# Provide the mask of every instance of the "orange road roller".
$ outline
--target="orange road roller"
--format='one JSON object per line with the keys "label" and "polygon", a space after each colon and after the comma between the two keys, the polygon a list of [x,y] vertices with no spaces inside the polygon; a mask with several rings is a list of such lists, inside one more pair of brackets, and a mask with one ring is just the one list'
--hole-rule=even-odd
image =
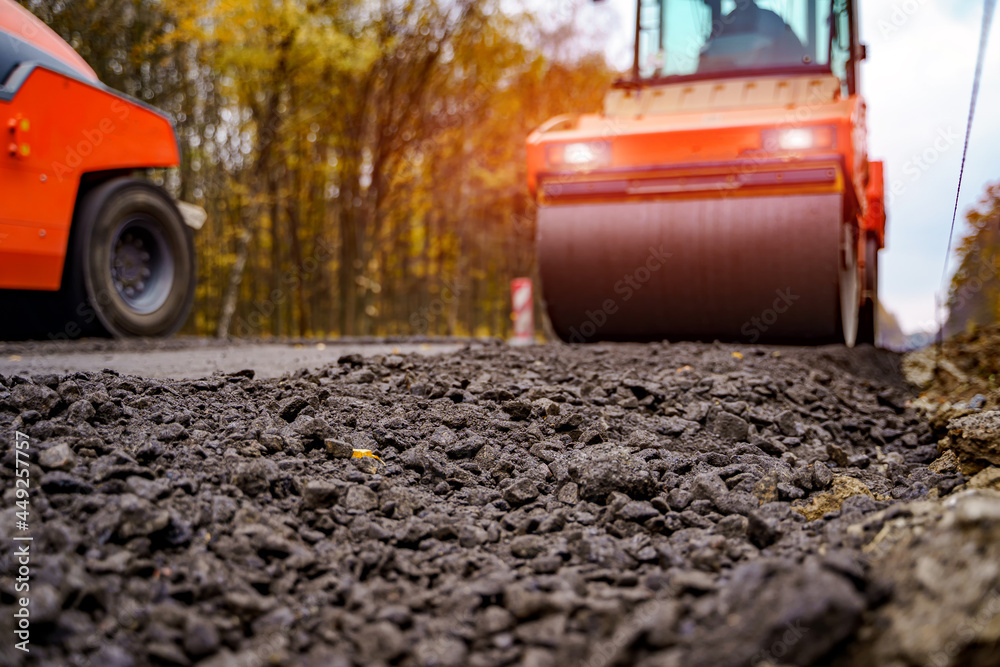
{"label": "orange road roller", "polygon": [[527,139],[528,184],[537,205],[537,250],[545,309],[558,336],[566,341],[687,339],[800,344],[877,342],[877,255],[884,246],[885,221],[882,164],[868,160],[865,102],[859,94],[859,71],[866,49],[858,40],[857,6],[853,0],[638,0],[632,74],[611,86],[600,113],[563,115],[547,122]]}
{"label": "orange road roller", "polygon": [[85,335],[162,336],[176,332],[185,322],[193,301],[195,282],[194,232],[205,220],[204,210],[178,201],[142,175],[149,169],[177,167],[180,153],[172,123],[165,114],[104,86],[86,62],[48,27],[12,0],[0,0],[0,185],[0,337],[74,338]]}

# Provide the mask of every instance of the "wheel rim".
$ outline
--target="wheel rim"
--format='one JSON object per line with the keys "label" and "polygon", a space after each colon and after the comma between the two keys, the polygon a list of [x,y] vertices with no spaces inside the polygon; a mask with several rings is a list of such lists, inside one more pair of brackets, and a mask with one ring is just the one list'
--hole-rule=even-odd
{"label": "wheel rim", "polygon": [[853,347],[856,342],[859,320],[860,284],[858,272],[857,245],[855,241],[852,227],[844,224],[843,229],[841,247],[841,264],[839,272],[839,284],[842,331],[844,342],[848,347]]}
{"label": "wheel rim", "polygon": [[173,254],[156,220],[148,215],[136,215],[120,223],[112,238],[110,258],[110,273],[117,292],[129,309],[141,315],[154,312],[166,302],[174,282],[174,261]]}

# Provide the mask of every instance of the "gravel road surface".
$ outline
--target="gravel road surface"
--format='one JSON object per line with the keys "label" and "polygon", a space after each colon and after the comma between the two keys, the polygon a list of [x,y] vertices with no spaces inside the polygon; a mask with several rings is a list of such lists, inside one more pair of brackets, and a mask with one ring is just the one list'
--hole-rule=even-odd
{"label": "gravel road surface", "polygon": [[[1000,635],[1000,496],[988,489],[996,469],[939,455],[939,434],[911,404],[916,391],[902,379],[899,356],[867,347],[802,349],[694,344],[511,347],[484,342],[449,354],[342,355],[335,363],[269,380],[241,372],[190,380],[159,379],[106,371],[0,375],[0,437],[3,447],[3,534],[30,536],[30,592],[16,590],[20,542],[0,541],[0,664],[134,666],[138,665],[284,665],[527,666],[992,665]],[[968,416],[962,442],[991,437],[994,412]],[[30,655],[14,648],[22,597],[30,613]],[[14,480],[19,466],[30,471],[30,508],[18,508]],[[371,449],[382,459],[352,457],[353,449]]]}

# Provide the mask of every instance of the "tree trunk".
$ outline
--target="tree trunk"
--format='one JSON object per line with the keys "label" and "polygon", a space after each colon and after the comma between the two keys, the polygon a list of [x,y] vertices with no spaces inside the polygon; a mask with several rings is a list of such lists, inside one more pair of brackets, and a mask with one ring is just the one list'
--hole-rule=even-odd
{"label": "tree trunk", "polygon": [[237,241],[236,259],[231,270],[224,294],[217,329],[217,337],[221,339],[228,339],[233,316],[235,312],[242,279],[250,248],[251,230],[247,227],[241,233]]}

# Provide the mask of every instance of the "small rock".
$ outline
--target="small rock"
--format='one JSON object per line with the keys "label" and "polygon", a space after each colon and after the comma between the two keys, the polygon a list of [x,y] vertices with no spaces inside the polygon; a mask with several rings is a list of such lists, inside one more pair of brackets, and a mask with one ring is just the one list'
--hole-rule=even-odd
{"label": "small rock", "polygon": [[789,436],[796,436],[800,435],[799,430],[799,422],[797,418],[796,413],[790,410],[785,410],[776,417],[775,422],[782,434]]}
{"label": "small rock", "polygon": [[66,412],[66,418],[69,423],[78,425],[89,421],[95,417],[96,412],[91,401],[81,399],[76,401],[70,405]]}
{"label": "small rock", "polygon": [[30,589],[29,606],[32,622],[45,623],[57,621],[61,613],[62,597],[55,587],[47,583],[32,584]]}
{"label": "small rock", "polygon": [[458,639],[445,635],[424,638],[420,640],[413,649],[412,658],[415,664],[424,667],[461,667],[466,664],[467,650],[465,643]]}
{"label": "small rock", "polygon": [[695,499],[701,499],[713,501],[727,494],[729,489],[726,484],[718,474],[714,473],[703,473],[696,476],[691,485],[691,496]]}
{"label": "small rock", "polygon": [[155,641],[146,645],[145,649],[148,656],[153,664],[162,664],[183,667],[191,664],[191,663],[180,648],[176,644],[163,641]]}
{"label": "small rock", "polygon": [[459,544],[464,548],[472,548],[483,544],[487,541],[488,537],[487,531],[480,527],[472,524],[463,524],[458,531]]}
{"label": "small rock", "polygon": [[966,483],[966,487],[970,489],[991,489],[1000,491],[1000,468],[995,467],[991,467],[983,470],[975,475]]}
{"label": "small rock", "polygon": [[788,451],[786,446],[776,438],[767,438],[757,435],[751,437],[750,442],[764,452],[772,456],[779,457]]}
{"label": "small rock", "polygon": [[359,484],[354,484],[349,487],[341,500],[339,504],[346,509],[362,511],[370,511],[378,508],[378,497],[376,492],[366,486]]}
{"label": "small rock", "polygon": [[429,439],[431,444],[440,449],[446,449],[458,440],[454,432],[446,426],[439,426],[431,435]]}
{"label": "small rock", "polygon": [[717,525],[719,532],[728,537],[739,538],[745,537],[748,529],[748,517],[737,514],[731,514],[720,520]]}
{"label": "small rock", "polygon": [[153,434],[156,439],[162,442],[171,442],[188,438],[188,433],[184,426],[175,422],[173,423],[160,425],[154,428]]}
{"label": "small rock", "polygon": [[38,460],[40,465],[44,468],[50,470],[70,470],[76,466],[77,460],[76,455],[66,443],[61,443],[40,452]]}
{"label": "small rock", "polygon": [[239,488],[246,494],[252,497],[267,492],[270,488],[272,481],[278,477],[279,471],[277,466],[274,462],[267,459],[257,459],[251,461],[239,463],[231,478],[231,483]]}
{"label": "small rock", "polygon": [[629,446],[641,449],[652,448],[656,448],[658,444],[657,438],[651,433],[643,429],[637,429],[630,434],[627,443]]}
{"label": "small rock", "polygon": [[820,489],[829,487],[833,480],[834,475],[830,469],[825,464],[819,462],[812,465],[813,484]]}
{"label": "small rock", "polygon": [[189,615],[186,619],[183,644],[184,649],[188,655],[198,658],[215,653],[220,648],[220,635],[212,622],[198,615]]}
{"label": "small rock", "polygon": [[667,500],[669,507],[675,511],[680,512],[687,508],[694,499],[693,495],[689,492],[678,488],[674,488],[668,493]]}
{"label": "small rock", "polygon": [[281,435],[273,433],[262,433],[259,438],[260,444],[265,447],[268,453],[275,453],[283,451],[285,446],[284,438]]}
{"label": "small rock", "polygon": [[697,593],[703,593],[715,591],[718,587],[715,577],[706,572],[695,570],[683,570],[675,573],[671,575],[670,580],[671,584],[682,591],[689,591]]}
{"label": "small rock", "polygon": [[126,486],[128,490],[139,497],[149,501],[155,501],[165,497],[170,494],[170,486],[166,483],[160,480],[150,480],[136,475],[132,475],[126,479]]}
{"label": "small rock", "polygon": [[857,454],[851,456],[848,458],[847,467],[856,467],[862,469],[867,468],[870,464],[870,458],[865,454]]}
{"label": "small rock", "polygon": [[91,664],[103,667],[134,667],[135,663],[134,659],[121,647],[108,644],[106,644],[90,658]]}
{"label": "small rock", "polygon": [[752,511],[759,506],[760,503],[757,498],[750,494],[744,492],[732,491],[714,501],[716,509],[721,513],[727,515],[747,515]]}
{"label": "small rock", "polygon": [[763,505],[749,514],[747,528],[747,536],[754,545],[762,549],[768,547],[779,539],[783,533],[780,524],[782,520],[788,517],[790,510],[788,504],[775,502]]}
{"label": "small rock", "polygon": [[93,485],[76,476],[64,471],[53,470],[44,474],[41,480],[41,484],[42,490],[49,494],[88,494],[93,493],[94,489]]}
{"label": "small rock", "polygon": [[117,532],[121,538],[126,539],[138,536],[143,538],[166,528],[170,521],[170,513],[166,510],[157,508],[149,501],[127,492],[121,496],[120,507],[122,512],[121,516],[122,520],[118,527]]}
{"label": "small rock", "polygon": [[316,480],[308,481],[303,490],[303,504],[308,508],[316,508],[327,507],[335,503],[340,496],[343,488],[341,484],[336,484],[328,481]]}
{"label": "small rock", "polygon": [[810,521],[818,519],[827,513],[839,510],[846,499],[857,495],[863,495],[873,499],[874,497],[870,489],[861,481],[851,477],[841,475],[833,478],[830,491],[812,496],[807,504],[798,504],[793,508]]}
{"label": "small rock", "polygon": [[953,474],[959,471],[960,461],[954,451],[949,449],[945,451],[942,455],[928,466],[928,469],[937,474]]}
{"label": "small rock", "polygon": [[482,611],[478,616],[476,622],[477,631],[481,634],[491,635],[506,631],[513,627],[515,619],[513,615],[508,610],[496,605],[491,605]]}
{"label": "small rock", "polygon": [[376,380],[376,376],[372,370],[368,368],[362,368],[349,373],[345,376],[344,381],[350,384],[371,384]]}
{"label": "small rock", "polygon": [[777,484],[778,497],[780,500],[789,501],[803,498],[805,496],[805,492],[801,489],[790,484],[782,483]]}
{"label": "small rock", "polygon": [[308,406],[308,402],[300,396],[293,396],[280,402],[279,407],[279,416],[285,421],[290,423],[294,421],[300,412]]}
{"label": "small rock", "polygon": [[1000,465],[1000,410],[990,410],[951,420],[948,424],[948,431],[951,448],[958,454],[959,458],[974,460],[982,460],[994,465]]}
{"label": "small rock", "polygon": [[348,353],[350,354],[341,355],[336,362],[340,365],[348,365],[356,367],[364,365],[364,358],[361,354],[355,353]]}
{"label": "small rock", "polygon": [[560,412],[560,404],[547,398],[538,398],[532,402],[532,408],[534,413],[542,417],[553,416],[557,416]]}
{"label": "small rock", "polygon": [[578,502],[579,496],[579,486],[574,482],[568,482],[560,488],[557,494],[557,498],[559,501],[569,505],[574,505]]}
{"label": "small rock", "polygon": [[351,444],[339,439],[327,438],[324,442],[325,451],[330,458],[335,458],[340,459],[352,457],[354,448]]}
{"label": "small rock", "polygon": [[462,459],[475,457],[482,447],[486,444],[485,439],[479,436],[473,436],[453,442],[444,449],[449,457],[455,459]]}
{"label": "small rock", "polygon": [[405,653],[407,646],[407,641],[402,631],[393,623],[386,621],[381,621],[370,625],[366,625],[360,633],[359,642],[364,664],[384,664],[397,658]]}
{"label": "small rock", "polygon": [[545,646],[555,648],[563,638],[566,629],[567,617],[561,614],[552,614],[541,619],[522,623],[516,627],[514,633],[518,640],[525,644],[539,646]]}
{"label": "small rock", "polygon": [[531,415],[532,405],[526,401],[516,400],[509,400],[502,403],[502,409],[510,415],[512,420],[517,421],[527,420]]}
{"label": "small rock", "polygon": [[367,474],[378,474],[384,470],[384,464],[377,459],[367,456],[351,458],[352,465],[357,469]]}
{"label": "small rock", "polygon": [[653,517],[660,516],[660,512],[647,501],[632,501],[626,503],[617,513],[621,518],[639,523],[641,523]]}
{"label": "small rock", "polygon": [[43,416],[48,416],[51,411],[59,402],[60,398],[58,393],[47,387],[34,384],[27,383],[16,385],[11,392],[11,399],[15,407],[23,411],[36,411]]}
{"label": "small rock", "polygon": [[332,436],[330,425],[323,419],[312,417],[304,414],[300,414],[291,425],[291,429],[300,437],[307,446],[307,449],[313,447],[325,447],[325,441]]}
{"label": "small rock", "polygon": [[848,467],[849,456],[841,447],[831,443],[827,445],[827,453],[831,460],[841,467]]}
{"label": "small rock", "polygon": [[742,418],[727,412],[719,411],[711,421],[709,425],[709,430],[716,435],[721,438],[729,440],[745,440],[749,432],[749,425],[747,421]]}
{"label": "small rock", "polygon": [[529,535],[516,536],[511,542],[510,547],[513,555],[520,558],[533,558],[544,552],[546,548],[544,537],[537,535]]}
{"label": "small rock", "polygon": [[536,483],[532,480],[527,478],[521,478],[516,481],[505,490],[502,495],[503,499],[515,507],[523,505],[534,500],[538,497],[539,493]]}

